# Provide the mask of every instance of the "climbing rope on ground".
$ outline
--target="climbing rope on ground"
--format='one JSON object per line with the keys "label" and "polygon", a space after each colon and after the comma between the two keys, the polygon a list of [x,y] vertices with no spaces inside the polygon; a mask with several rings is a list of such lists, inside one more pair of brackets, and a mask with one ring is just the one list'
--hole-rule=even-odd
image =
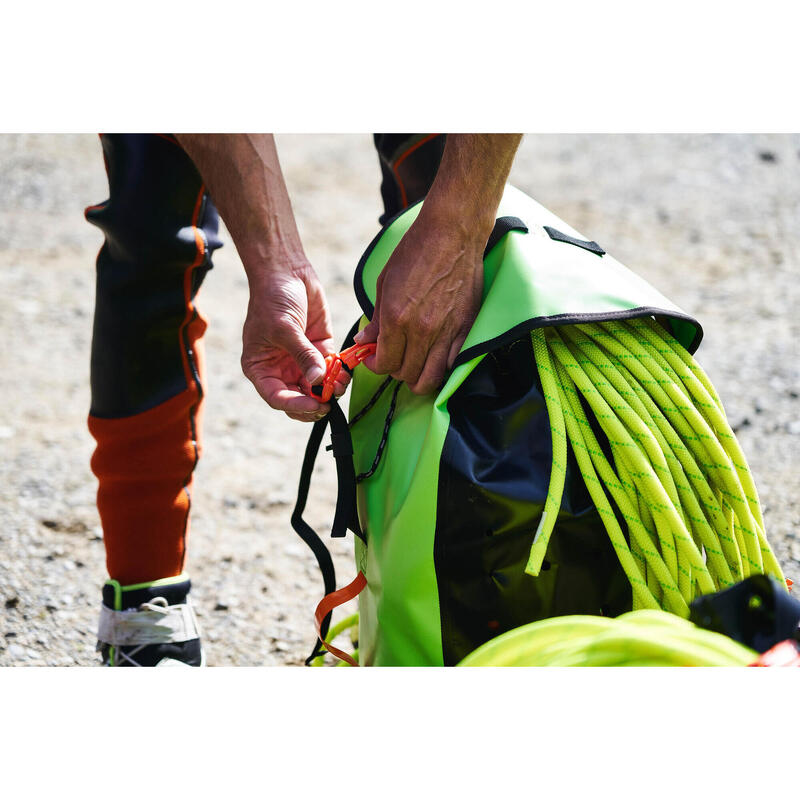
{"label": "climbing rope on ground", "polygon": [[649,609],[630,612],[616,618],[582,615],[555,617],[516,628],[489,641],[462,660],[458,666],[697,666],[744,666],[752,664],[758,659],[758,653],[721,634],[705,630],[671,613]]}

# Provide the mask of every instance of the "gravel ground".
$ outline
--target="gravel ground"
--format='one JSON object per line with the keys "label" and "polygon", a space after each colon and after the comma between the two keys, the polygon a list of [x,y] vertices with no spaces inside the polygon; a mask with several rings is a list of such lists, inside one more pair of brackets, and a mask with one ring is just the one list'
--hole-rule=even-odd
{"label": "gravel ground", "polygon": [[[705,338],[697,356],[719,391],[751,465],[762,499],[768,536],[788,577],[800,578],[800,472],[795,454],[800,443],[799,270],[797,241],[800,230],[800,135],[530,135],[524,139],[511,180],[640,274],[704,324]],[[90,665],[98,662],[94,649],[100,586],[105,578],[102,535],[94,502],[96,483],[88,467],[93,445],[85,424],[89,404],[88,371],[93,302],[93,263],[102,238],[82,217],[83,208],[108,196],[99,143],[94,135],[0,135],[0,661],[0,665]],[[248,291],[235,250],[228,239],[202,289],[198,305],[210,321],[207,343],[208,381],[204,458],[197,469],[188,565],[210,665],[300,665],[313,639],[312,614],[322,588],[313,557],[290,529],[289,517],[308,428],[265,407],[239,370],[240,333]],[[281,135],[277,141],[306,249],[328,291],[338,340],[359,314],[351,287],[352,269],[377,229],[379,171],[368,135]],[[328,461],[319,467],[308,511],[309,523],[323,531],[333,516],[336,472]],[[332,542],[340,582],[353,574],[349,542]]]}

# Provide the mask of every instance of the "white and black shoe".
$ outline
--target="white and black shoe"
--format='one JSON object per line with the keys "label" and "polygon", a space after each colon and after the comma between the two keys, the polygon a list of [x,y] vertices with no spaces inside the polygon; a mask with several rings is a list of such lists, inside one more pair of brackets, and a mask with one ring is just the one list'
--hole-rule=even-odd
{"label": "white and black shoe", "polygon": [[97,650],[101,653],[104,666],[204,666],[205,660],[201,644],[199,625],[188,595],[192,582],[184,575],[124,587],[114,580],[107,581],[102,588],[103,600],[99,621]]}

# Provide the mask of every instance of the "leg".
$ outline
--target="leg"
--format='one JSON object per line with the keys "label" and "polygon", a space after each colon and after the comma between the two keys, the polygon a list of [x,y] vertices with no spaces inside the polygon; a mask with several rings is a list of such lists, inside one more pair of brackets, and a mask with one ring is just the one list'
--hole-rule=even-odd
{"label": "leg", "polygon": [[156,135],[108,135],[101,137],[109,184],[110,199],[85,211],[88,220],[102,229],[106,238],[97,260],[96,302],[91,361],[92,402],[88,427],[98,443],[91,464],[98,481],[98,508],[103,526],[108,572],[116,587],[138,585],[181,575],[185,558],[193,471],[200,454],[203,387],[202,336],[207,324],[195,307],[195,298],[206,272],[211,268],[211,253],[219,246],[217,214],[190,159],[172,137]]}
{"label": "leg", "polygon": [[382,174],[381,192],[384,204],[384,212],[379,221],[383,225],[393,216],[424,197],[428,193],[440,163],[444,149],[445,134],[374,134],[374,142],[379,158]]}

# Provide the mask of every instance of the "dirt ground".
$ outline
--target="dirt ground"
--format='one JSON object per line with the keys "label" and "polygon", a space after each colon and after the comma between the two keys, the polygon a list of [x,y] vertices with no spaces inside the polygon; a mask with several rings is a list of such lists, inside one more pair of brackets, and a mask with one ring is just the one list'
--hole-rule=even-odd
{"label": "dirt ground", "polygon": [[[580,135],[527,135],[517,158],[510,180],[639,273],[703,324],[706,337],[697,355],[718,390],[748,458],[762,499],[768,536],[788,577],[800,579],[800,353],[800,256],[800,135]],[[106,578],[102,535],[94,502],[96,482],[88,467],[94,444],[86,428],[95,259],[102,236],[83,220],[83,208],[108,196],[99,142],[95,135],[0,135],[0,665],[89,665],[98,663],[94,648],[101,585]],[[315,560],[288,524],[308,428],[268,409],[239,371],[240,333],[247,301],[246,282],[233,245],[228,237],[200,294],[198,306],[211,322],[206,338],[208,377],[204,457],[197,470],[188,563],[210,665],[300,665],[314,640],[312,612],[323,590]],[[277,143],[306,249],[327,290],[338,340],[360,313],[352,291],[352,269],[376,231],[380,210],[379,171],[369,135],[280,135]],[[335,497],[333,459],[322,459],[306,517],[321,532],[331,523]],[[339,583],[353,576],[350,542],[333,541]]]}

